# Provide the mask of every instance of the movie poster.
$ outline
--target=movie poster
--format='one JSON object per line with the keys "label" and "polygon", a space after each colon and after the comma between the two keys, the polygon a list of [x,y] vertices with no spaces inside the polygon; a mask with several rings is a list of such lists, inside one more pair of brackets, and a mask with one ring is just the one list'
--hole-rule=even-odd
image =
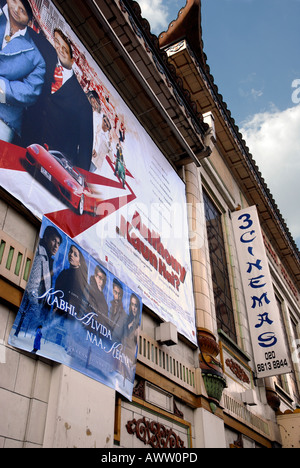
{"label": "movie poster", "polygon": [[196,345],[195,315],[185,185],[176,172],[132,113],[50,0],[23,0],[26,12],[22,30],[11,36],[7,23],[12,17],[10,3],[0,0],[1,9],[0,22],[0,118],[0,185],[19,200],[39,219],[45,216],[142,298],[143,302],[163,320],[173,322],[181,334]]}
{"label": "movie poster", "polygon": [[137,343],[142,311],[142,300],[133,291],[101,265],[77,244],[48,220],[44,217],[40,235],[40,239],[27,286],[21,305],[9,338],[9,344],[18,348],[52,360],[70,367],[118,391],[131,401],[136,367]]}

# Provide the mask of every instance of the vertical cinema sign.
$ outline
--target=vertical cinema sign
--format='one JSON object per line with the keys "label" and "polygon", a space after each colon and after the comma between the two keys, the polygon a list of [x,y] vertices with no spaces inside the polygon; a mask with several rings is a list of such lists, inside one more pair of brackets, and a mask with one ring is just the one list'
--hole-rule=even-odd
{"label": "vertical cinema sign", "polygon": [[254,206],[241,211],[237,211],[232,214],[232,220],[244,291],[247,310],[257,376],[259,378],[267,377],[282,374],[289,373],[291,370],[287,349],[277,304],[273,288],[272,281],[256,207]]}

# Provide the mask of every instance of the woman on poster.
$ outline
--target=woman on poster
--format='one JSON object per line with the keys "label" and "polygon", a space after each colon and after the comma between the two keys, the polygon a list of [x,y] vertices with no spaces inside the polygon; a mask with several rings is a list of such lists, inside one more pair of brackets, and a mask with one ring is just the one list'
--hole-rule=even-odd
{"label": "woman on poster", "polygon": [[[88,275],[86,262],[83,255],[76,245],[72,244],[68,254],[69,268],[63,270],[58,276],[55,283],[55,292],[62,291],[63,293],[63,299],[69,306],[69,311],[73,310],[72,316],[80,317],[83,311],[83,308],[87,305],[88,289],[88,281],[87,283]],[[58,312],[57,308],[55,311]]]}
{"label": "woman on poster", "polygon": [[88,297],[88,285],[87,281],[88,277],[87,267],[85,259],[82,253],[77,246],[73,244],[69,250],[68,257],[69,267],[65,269],[59,274],[55,283],[55,293],[59,303],[61,300],[65,303],[63,309],[56,307],[53,310],[54,313],[63,317],[63,321],[64,337],[61,344],[65,349],[67,353],[75,363],[77,361],[76,352],[80,347],[80,336],[81,328],[80,318],[83,316],[88,305],[87,301]]}

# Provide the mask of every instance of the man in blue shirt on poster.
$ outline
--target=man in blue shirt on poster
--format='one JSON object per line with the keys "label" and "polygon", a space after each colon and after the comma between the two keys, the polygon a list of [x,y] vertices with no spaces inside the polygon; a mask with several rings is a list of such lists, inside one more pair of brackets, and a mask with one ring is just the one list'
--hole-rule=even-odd
{"label": "man in blue shirt on poster", "polygon": [[23,113],[26,107],[33,105],[37,100],[41,93],[44,82],[46,67],[44,59],[28,33],[28,25],[32,19],[33,15],[29,2],[26,0],[7,0],[7,4],[2,9],[0,20],[0,139],[8,142],[12,142],[16,136],[20,136],[21,132]]}

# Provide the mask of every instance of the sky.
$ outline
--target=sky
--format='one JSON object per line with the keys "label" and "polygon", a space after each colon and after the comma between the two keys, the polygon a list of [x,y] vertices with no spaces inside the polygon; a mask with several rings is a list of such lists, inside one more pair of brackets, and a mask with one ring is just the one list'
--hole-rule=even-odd
{"label": "sky", "polygon": [[[202,0],[202,27],[204,50],[214,81],[246,143],[299,249],[300,249],[300,89],[300,0]],[[166,30],[171,21],[177,18],[179,10],[186,5],[186,0],[137,0],[141,7],[143,17],[149,21],[153,33],[157,35]]]}

